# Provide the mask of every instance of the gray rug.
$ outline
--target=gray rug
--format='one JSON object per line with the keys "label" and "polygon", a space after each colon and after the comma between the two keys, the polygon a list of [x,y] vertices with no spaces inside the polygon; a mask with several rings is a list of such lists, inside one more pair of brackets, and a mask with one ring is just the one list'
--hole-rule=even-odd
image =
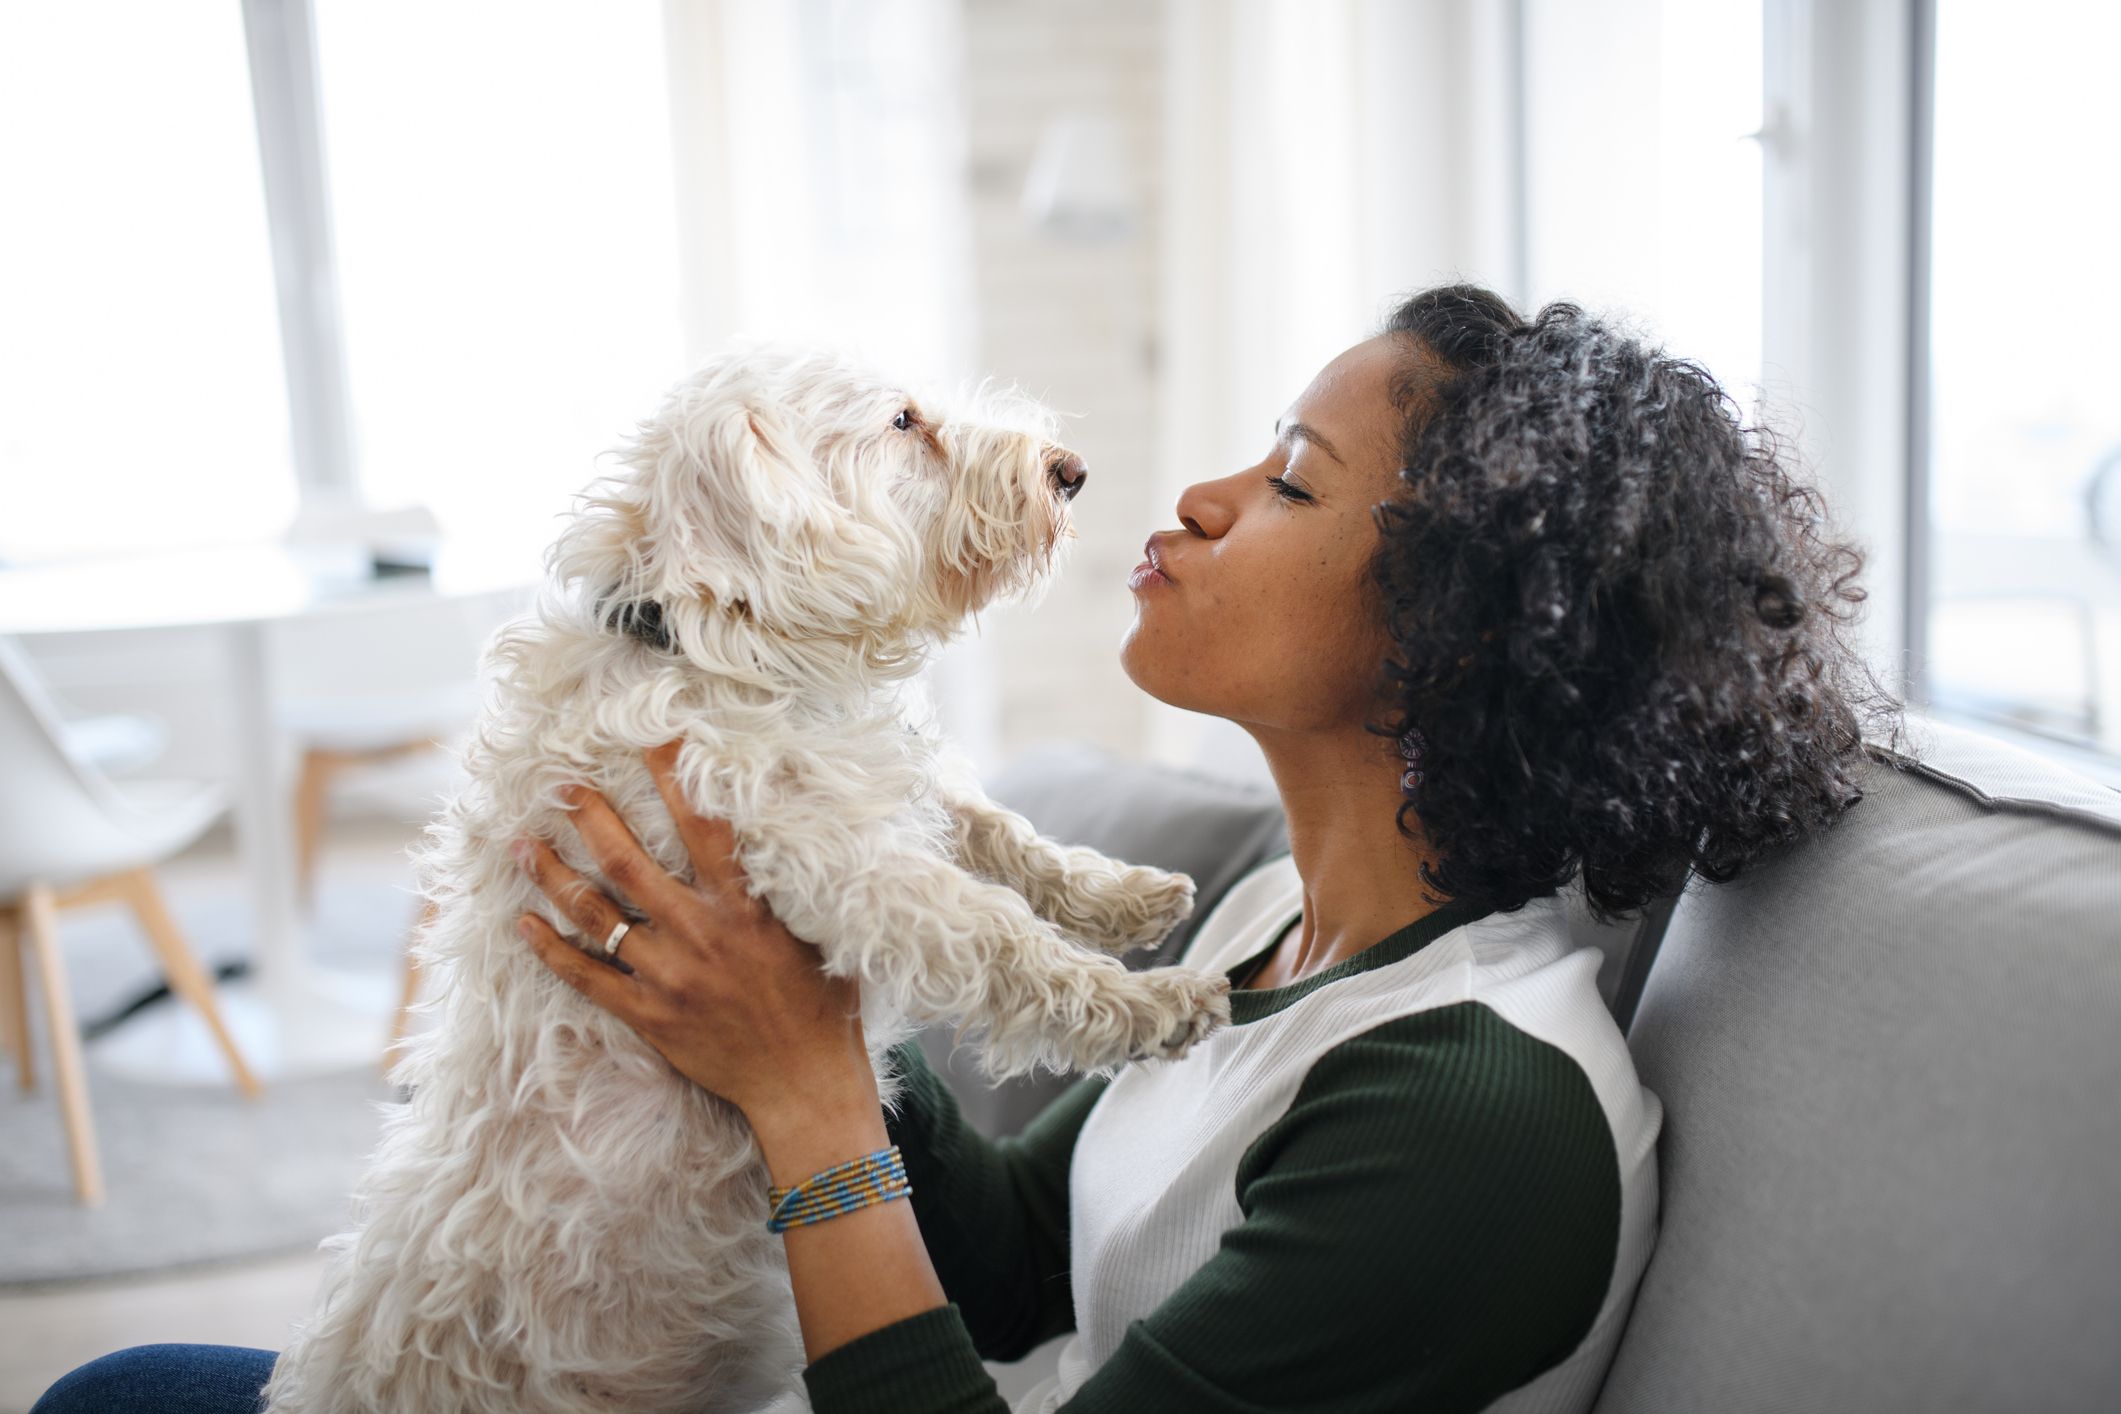
{"label": "gray rug", "polygon": [[86,1210],[75,1203],[58,1114],[48,1092],[0,1101],[0,1288],[93,1278],[309,1249],[344,1223],[351,1185],[377,1136],[379,1107],[390,1095],[378,1077],[356,1074],[277,1082],[256,1102],[245,1102],[230,1090],[133,1084],[92,1074],[92,1099],[108,1197],[102,1207]]}
{"label": "gray rug", "polygon": [[[0,1287],[20,1287],[307,1250],[344,1224],[350,1188],[378,1134],[380,1106],[393,1098],[374,1065],[343,1074],[270,1083],[260,1101],[244,1101],[230,1085],[176,1086],[129,1082],[89,1065],[89,1087],[108,1195],[102,1208],[77,1206],[38,1013],[34,1006],[38,1090],[22,1096],[11,1065],[0,1059]],[[409,873],[387,847],[328,864],[313,922],[313,956],[331,965],[381,969],[392,964],[413,912]],[[159,973],[124,909],[66,910],[59,927],[79,1016],[98,1017],[159,981]],[[250,955],[247,911],[232,870],[209,862],[203,867],[169,869],[163,884],[173,912],[207,966]]]}

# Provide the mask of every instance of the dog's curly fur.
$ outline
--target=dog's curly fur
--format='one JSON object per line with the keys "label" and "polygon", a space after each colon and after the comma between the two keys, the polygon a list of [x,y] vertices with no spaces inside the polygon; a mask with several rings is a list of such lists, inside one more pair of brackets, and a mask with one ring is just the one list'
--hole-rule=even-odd
{"label": "dog's curly fur", "polygon": [[430,828],[417,862],[436,915],[418,946],[442,997],[440,1023],[411,1044],[392,1077],[408,1089],[357,1192],[358,1226],[338,1239],[315,1312],[280,1358],[267,1392],[272,1410],[552,1411],[753,1409],[798,1390],[802,1354],[778,1238],[766,1232],[765,1171],[741,1115],[677,1074],[632,1031],[554,977],[514,935],[514,919],[535,908],[573,935],[508,855],[515,839],[550,839],[566,863],[616,896],[564,822],[563,789],[582,782],[602,791],[664,870],[689,878],[682,844],[640,757],[646,747],[682,738],[676,774],[696,809],[732,821],[750,886],[795,933],[818,944],[828,972],[862,977],[865,1031],[888,1103],[885,1053],[921,1021],[950,1018],[978,1035],[990,1075],[1178,1054],[1228,1016],[1227,980],[1172,968],[1130,973],[1112,954],[1157,942],[1191,910],[1192,881],[1042,840],[1022,818],[991,804],[925,725],[909,726],[904,691],[930,649],[996,596],[1036,590],[1071,534],[1049,418],[1024,401],[985,397],[969,416],[947,415],[867,372],[825,355],[754,349],[716,361],[676,388],[563,530],[536,610],[499,631],[485,658],[486,705],[465,757],[467,782]]}
{"label": "dog's curly fur", "polygon": [[1376,510],[1382,536],[1373,566],[1395,651],[1386,669],[1394,715],[1375,730],[1411,743],[1419,758],[1401,803],[1444,857],[1425,877],[1433,888],[1506,910],[1559,889],[1581,870],[1590,910],[1605,919],[1677,892],[1691,872],[1720,883],[1769,854],[1828,827],[1862,796],[1857,776],[1865,738],[1900,743],[1901,704],[1874,679],[1849,631],[1862,601],[1860,549],[1834,532],[1823,504],[1771,433],[1743,425],[1733,401],[1701,366],[1671,357],[1566,303],[1550,305],[1528,320],[1478,286],[1447,286],[1409,297],[1386,324],[1408,347],[1395,395],[1404,416],[1401,492]]}

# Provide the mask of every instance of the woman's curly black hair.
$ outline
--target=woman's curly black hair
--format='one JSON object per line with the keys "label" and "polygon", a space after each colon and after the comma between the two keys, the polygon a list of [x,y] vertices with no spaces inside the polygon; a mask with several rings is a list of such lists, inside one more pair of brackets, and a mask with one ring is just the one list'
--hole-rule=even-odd
{"label": "woman's curly black hair", "polygon": [[1549,305],[1528,321],[1492,292],[1463,284],[1415,294],[1394,311],[1384,332],[1409,341],[1394,397],[1404,417],[1402,490],[1375,509],[1382,540],[1373,566],[1393,646],[1385,675],[1392,717],[1371,730],[1400,739],[1412,762],[1397,820],[1415,815],[1440,861],[1423,872],[1430,888],[1507,911],[1563,888],[1580,870],[1592,915],[1604,921],[1680,891],[1691,872],[1721,883],[1764,855],[1828,827],[1863,795],[1857,779],[1865,735],[1899,745],[1901,705],[1878,684],[1848,635],[1862,601],[1860,550],[1832,534],[1819,493],[1799,480],[1776,438],[1743,424],[1735,403],[1701,367],[1646,346],[1566,303]]}

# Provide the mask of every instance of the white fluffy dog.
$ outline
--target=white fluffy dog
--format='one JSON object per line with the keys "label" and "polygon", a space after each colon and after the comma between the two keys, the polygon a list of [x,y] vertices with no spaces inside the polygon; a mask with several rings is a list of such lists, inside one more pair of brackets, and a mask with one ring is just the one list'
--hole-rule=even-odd
{"label": "white fluffy dog", "polygon": [[867,1039],[887,1098],[884,1054],[919,1022],[949,1018],[978,1033],[990,1075],[1176,1055],[1229,1015],[1225,979],[1174,968],[1131,973],[1111,954],[1157,942],[1192,909],[1192,881],[1042,840],[1025,820],[989,802],[928,731],[908,724],[905,690],[928,652],[986,602],[1039,585],[1071,533],[1069,503],[1085,472],[1034,405],[993,400],[959,418],[831,356],[760,350],[716,361],[676,387],[560,536],[537,609],[500,630],[485,657],[486,706],[465,758],[469,781],[430,827],[417,863],[435,913],[421,950],[444,997],[440,1024],[410,1045],[393,1078],[409,1087],[357,1192],[358,1227],[337,1239],[316,1309],[280,1358],[267,1392],[274,1411],[751,1410],[799,1391],[802,1354],[779,1239],[765,1229],[767,1173],[739,1113],[678,1075],[632,1031],[547,971],[513,927],[533,907],[573,934],[508,855],[513,840],[544,837],[570,866],[617,896],[564,821],[563,788],[583,782],[602,792],[665,870],[689,878],[685,851],[641,757],[644,748],[682,738],[676,775],[699,811],[731,821],[751,886],[836,975],[861,975]]}

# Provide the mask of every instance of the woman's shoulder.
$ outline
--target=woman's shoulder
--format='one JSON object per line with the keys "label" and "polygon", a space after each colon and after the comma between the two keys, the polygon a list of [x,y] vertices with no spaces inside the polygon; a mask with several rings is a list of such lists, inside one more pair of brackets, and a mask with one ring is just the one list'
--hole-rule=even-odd
{"label": "woman's shoulder", "polygon": [[1390,1019],[1342,1040],[1312,1060],[1283,1113],[1246,1149],[1237,1174],[1239,1188],[1298,1157],[1365,1170],[1376,1165],[1432,1173],[1440,1163],[1485,1182],[1508,1170],[1567,1174],[1610,1184],[1617,1203],[1620,1161],[1614,1119],[1580,1057],[1516,1025],[1482,1001],[1454,1002]]}
{"label": "woman's shoulder", "polygon": [[1559,894],[1534,899],[1512,914],[1493,914],[1468,930],[1475,937],[1465,1000],[1478,1005],[1525,1042],[1553,1049],[1578,1067],[1609,1120],[1616,1142],[1625,1151],[1647,1147],[1661,1125],[1661,1108],[1656,1098],[1641,1086],[1627,1044],[1596,982],[1604,954],[1572,936],[1565,901]]}

